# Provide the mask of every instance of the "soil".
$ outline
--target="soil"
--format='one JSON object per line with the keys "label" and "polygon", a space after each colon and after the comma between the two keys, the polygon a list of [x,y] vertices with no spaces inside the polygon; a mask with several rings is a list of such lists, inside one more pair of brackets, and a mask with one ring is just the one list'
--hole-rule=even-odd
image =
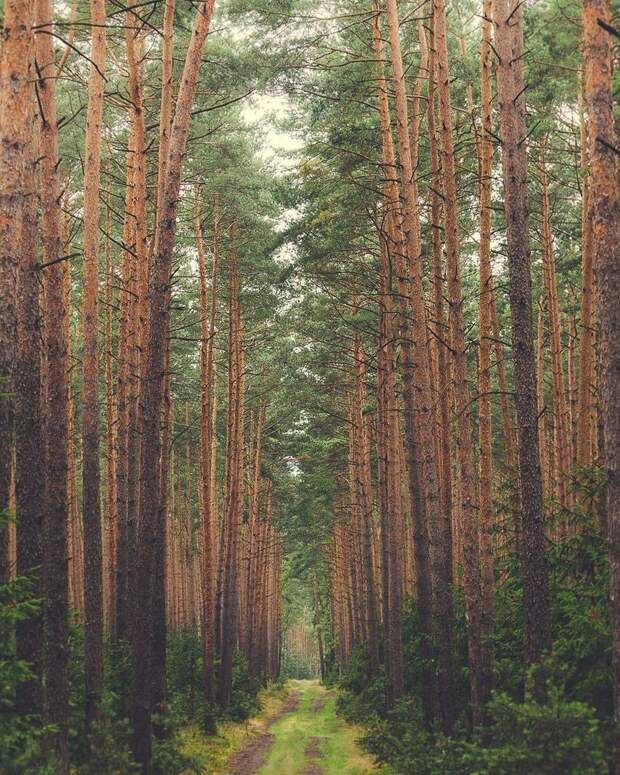
{"label": "soil", "polygon": [[317,737],[313,737],[309,739],[305,752],[307,764],[303,770],[301,775],[324,775],[324,770],[317,761],[324,757],[323,756],[321,749],[322,744],[325,738]]}
{"label": "soil", "polygon": [[253,738],[249,745],[244,749],[235,753],[229,761],[229,775],[254,775],[264,763],[273,741],[273,735],[270,733],[264,733]]}
{"label": "soil", "polygon": [[[265,762],[273,741],[273,735],[267,731],[252,738],[246,747],[232,755],[228,763],[227,775],[255,775]],[[268,727],[284,716],[294,711],[299,703],[299,693],[291,692],[286,699],[277,713],[269,720]],[[311,773],[311,775],[321,775],[321,770],[317,773]]]}
{"label": "soil", "polygon": [[315,700],[311,708],[311,712],[314,713],[318,713],[322,710],[324,706],[326,701],[325,698],[322,698],[322,697]]}

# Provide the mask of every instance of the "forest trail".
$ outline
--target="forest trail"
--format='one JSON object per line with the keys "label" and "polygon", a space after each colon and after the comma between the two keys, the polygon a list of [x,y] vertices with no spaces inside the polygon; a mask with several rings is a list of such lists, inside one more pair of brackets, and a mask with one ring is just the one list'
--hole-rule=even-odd
{"label": "forest trail", "polygon": [[228,775],[337,775],[358,775],[378,771],[369,758],[362,753],[356,744],[354,730],[336,716],[336,693],[326,689],[316,681],[290,681],[291,694],[265,733],[256,737],[244,748],[233,755],[229,762]]}

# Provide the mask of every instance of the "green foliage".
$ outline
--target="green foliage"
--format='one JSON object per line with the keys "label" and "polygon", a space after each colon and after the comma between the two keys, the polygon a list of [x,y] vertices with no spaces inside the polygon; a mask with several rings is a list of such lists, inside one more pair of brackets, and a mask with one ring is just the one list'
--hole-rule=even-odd
{"label": "green foliage", "polygon": [[165,717],[157,717],[156,722],[160,726],[161,734],[153,737],[153,764],[155,771],[161,772],[167,775],[180,775],[180,773],[194,773],[198,774],[202,772],[202,761],[200,757],[191,755],[181,750],[178,735],[180,727],[172,723],[172,717],[167,713]]}
{"label": "green foliage", "polygon": [[546,705],[540,705],[532,699],[519,704],[504,693],[495,694],[488,708],[491,726],[485,731],[485,740],[434,736],[423,728],[418,709],[412,700],[405,700],[384,719],[375,718],[362,741],[363,746],[380,760],[389,763],[397,773],[412,775],[511,775],[535,773],[539,775],[563,772],[582,775],[594,775],[605,771],[602,733],[593,709],[585,704],[567,700],[560,689],[550,688]]}
{"label": "green foliage", "polygon": [[[40,610],[40,602],[32,595],[32,586],[28,578],[19,577],[15,580],[0,584],[0,760],[2,771],[14,775],[26,775],[35,771],[41,775],[51,775],[53,769],[45,765],[42,758],[42,745],[44,737],[51,729],[42,725],[40,718],[33,716],[18,716],[14,710],[16,687],[22,682],[31,678],[32,674],[30,664],[16,658],[14,633],[16,624],[38,614]],[[7,519],[3,516],[0,520],[0,529]]]}
{"label": "green foliage", "polygon": [[[394,710],[385,709],[382,676],[370,681],[368,659],[361,648],[354,651],[340,682],[343,692],[337,708],[348,720],[363,723],[367,729],[363,746],[379,760],[390,764],[396,772],[430,775],[485,773],[492,774],[535,773],[596,773],[605,771],[606,733],[612,715],[610,633],[608,597],[608,569],[605,540],[589,508],[577,507],[569,514],[559,513],[552,518],[572,521],[571,536],[548,548],[553,646],[542,668],[548,686],[546,704],[541,705],[530,698],[522,647],[523,598],[519,562],[512,557],[500,568],[496,587],[494,643],[497,690],[488,707],[489,725],[483,736],[471,739],[466,732],[468,699],[465,630],[462,600],[455,598],[455,664],[456,682],[453,700],[460,726],[450,740],[424,728],[418,701],[421,664],[415,602],[410,600],[403,626],[406,672],[406,696]],[[590,476],[591,502],[597,503],[596,476]]]}
{"label": "green foliage", "polygon": [[166,678],[169,711],[177,718],[189,721],[196,718],[202,710],[203,699],[202,680],[202,647],[200,635],[192,632],[173,634],[168,638],[167,647]]}
{"label": "green foliage", "polygon": [[337,702],[337,711],[348,721],[354,723],[364,723],[374,716],[380,717],[385,715],[386,709],[385,701],[387,685],[387,680],[383,668],[378,676],[373,677],[370,668],[370,661],[367,651],[361,646],[357,646],[351,653],[349,662],[339,684],[341,690]]}
{"label": "green foliage", "polygon": [[140,772],[140,768],[133,759],[129,748],[130,728],[127,720],[114,716],[111,707],[111,696],[107,691],[104,696],[101,720],[94,725],[93,732],[91,739],[97,742],[91,748],[81,747],[76,754],[76,739],[75,730],[71,728],[72,736],[74,768],[76,775],[129,775]]}
{"label": "green foliage", "polygon": [[234,655],[233,662],[231,699],[227,714],[233,721],[243,721],[258,713],[261,707],[258,693],[259,687],[249,674],[247,660],[241,652],[237,651]]}
{"label": "green foliage", "polygon": [[290,652],[286,648],[283,652],[280,676],[283,680],[294,679],[306,680],[315,678],[314,669],[310,664],[299,655]]}

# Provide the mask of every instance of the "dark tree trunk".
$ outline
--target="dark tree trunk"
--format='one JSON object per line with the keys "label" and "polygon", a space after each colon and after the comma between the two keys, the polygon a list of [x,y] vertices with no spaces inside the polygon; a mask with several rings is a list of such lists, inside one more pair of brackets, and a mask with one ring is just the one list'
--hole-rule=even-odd
{"label": "dark tree trunk", "polygon": [[142,393],[140,474],[140,523],[136,559],[136,572],[141,583],[136,585],[134,618],[133,752],[145,772],[151,771],[151,747],[152,685],[163,683],[163,674],[155,675],[152,670],[152,633],[162,629],[154,626],[154,621],[166,616],[160,596],[156,595],[157,611],[153,605],[156,569],[155,561],[161,554],[156,544],[162,540],[165,528],[160,495],[159,470],[161,446],[160,430],[164,392],[165,352],[164,338],[168,329],[171,267],[176,229],[176,214],[180,188],[182,162],[186,147],[192,108],[204,48],[213,12],[214,0],[207,0],[198,7],[186,56],[172,127],[156,236],[148,299],[148,332]]}
{"label": "dark tree trunk", "polygon": [[[65,292],[63,263],[57,263],[44,269],[45,297],[45,361],[46,385],[45,408],[46,448],[46,498],[43,539],[45,548],[43,560],[45,633],[45,706],[47,723],[55,725],[58,731],[52,734],[50,741],[53,755],[57,761],[57,772],[63,775],[68,772],[68,575],[67,560],[68,388],[68,363],[65,331],[68,312]],[[43,253],[44,263],[51,263],[63,254],[62,223],[53,38],[51,34],[38,34],[36,38],[36,55],[39,69],[37,87],[41,113],[40,146],[40,193],[42,213]],[[37,0],[37,27],[51,33],[53,14],[50,0]]]}
{"label": "dark tree trunk", "polygon": [[102,582],[102,551],[99,450],[100,444],[99,419],[99,332],[98,305],[99,277],[99,209],[100,157],[102,126],[106,45],[105,27],[106,11],[104,0],[91,0],[91,66],[89,78],[84,173],[84,198],[83,325],[84,343],[82,363],[83,369],[82,454],[84,542],[86,726],[88,731],[98,717],[103,685],[103,605]]}
{"label": "dark tree trunk", "polygon": [[[17,358],[15,376],[16,507],[17,518],[16,539],[17,576],[30,579],[30,593],[39,600],[42,596],[41,574],[44,507],[44,489],[42,485],[45,476],[44,441],[42,429],[41,384],[42,330],[41,329],[37,251],[37,199],[35,179],[35,160],[38,155],[31,138],[23,179],[24,201],[21,222],[22,227],[17,297]],[[17,686],[16,709],[22,715],[40,715],[42,711],[42,687],[41,678],[43,635],[43,614],[37,614],[16,623],[16,657],[30,665],[33,678]]]}
{"label": "dark tree trunk", "polygon": [[512,353],[514,368],[515,402],[518,427],[518,449],[522,514],[522,559],[525,615],[524,636],[525,656],[528,664],[538,664],[550,643],[548,574],[545,552],[543,497],[538,438],[538,421],[532,314],[532,300],[528,222],[527,162],[523,64],[523,9],[517,0],[494,0],[495,47],[498,55],[497,73],[504,186],[504,206],[506,218],[512,339]]}

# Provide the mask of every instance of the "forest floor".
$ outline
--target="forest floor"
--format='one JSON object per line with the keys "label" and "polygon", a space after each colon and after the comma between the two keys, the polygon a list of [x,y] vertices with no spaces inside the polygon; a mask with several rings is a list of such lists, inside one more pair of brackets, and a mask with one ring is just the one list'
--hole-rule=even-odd
{"label": "forest floor", "polygon": [[363,754],[355,742],[358,731],[336,716],[336,692],[327,689],[315,681],[289,681],[283,691],[265,693],[262,713],[245,724],[231,724],[222,726],[217,737],[199,739],[196,732],[188,731],[184,744],[185,752],[206,758],[203,772],[212,775],[361,775],[378,771],[369,757]]}

